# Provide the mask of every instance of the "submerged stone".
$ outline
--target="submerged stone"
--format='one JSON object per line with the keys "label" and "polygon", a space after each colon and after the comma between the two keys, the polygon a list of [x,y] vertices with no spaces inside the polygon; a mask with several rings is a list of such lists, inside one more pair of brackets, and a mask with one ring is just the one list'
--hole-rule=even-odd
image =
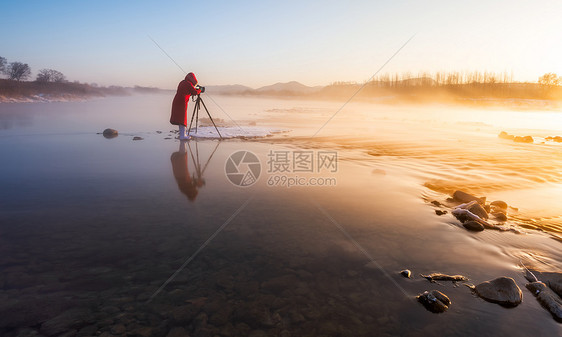
{"label": "submerged stone", "polygon": [[438,201],[435,200],[431,201],[431,205],[432,204],[435,206],[440,207],[443,205]]}
{"label": "submerged stone", "polygon": [[453,193],[453,199],[456,201],[464,203],[468,203],[472,201],[476,201],[481,204],[484,204],[486,199],[485,197],[481,198],[479,198],[463,191],[458,190]]}
{"label": "submerged stone", "polygon": [[514,136],[509,134],[504,131],[501,131],[499,135],[497,136],[500,138],[505,139],[512,140],[516,137]]}
{"label": "submerged stone", "polygon": [[450,299],[446,295],[441,292],[437,290],[430,290],[432,291],[427,291],[417,296],[418,301],[423,304],[426,309],[432,312],[437,313],[441,313],[447,310],[451,303]]}
{"label": "submerged stone", "polygon": [[507,221],[507,215],[501,212],[494,212],[496,213],[492,213],[492,217],[493,215],[495,219],[501,222],[503,222]]}
{"label": "submerged stone", "polygon": [[557,321],[562,322],[562,299],[558,296],[542,282],[533,282],[526,285],[527,289],[534,294],[541,305],[548,310]]}
{"label": "submerged stone", "polygon": [[420,274],[420,276],[421,276],[432,282],[437,281],[465,281],[469,279],[464,276],[460,275],[450,275],[439,273],[431,273],[433,274],[426,275]]}
{"label": "submerged stone", "polygon": [[495,279],[478,284],[474,289],[477,295],[490,302],[499,304],[503,306],[510,307],[516,306],[522,302],[522,292],[513,279],[508,277],[499,277]]}
{"label": "submerged stone", "polygon": [[85,308],[74,308],[68,310],[61,314],[41,324],[40,332],[48,336],[53,336],[58,335],[62,333],[76,328],[80,328],[84,326],[88,323],[92,322],[92,313],[89,309]]}

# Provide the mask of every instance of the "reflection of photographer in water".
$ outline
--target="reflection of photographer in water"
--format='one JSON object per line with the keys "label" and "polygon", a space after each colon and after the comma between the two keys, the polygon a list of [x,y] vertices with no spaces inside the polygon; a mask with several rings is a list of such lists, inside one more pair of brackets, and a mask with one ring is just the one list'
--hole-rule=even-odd
{"label": "reflection of photographer in water", "polygon": [[186,141],[180,141],[180,146],[178,152],[174,152],[171,156],[171,160],[173,172],[176,181],[178,185],[179,190],[184,194],[185,194],[190,201],[194,201],[196,199],[198,192],[198,188],[202,186],[204,183],[202,179],[199,179],[190,175],[188,167],[188,154],[186,150]]}
{"label": "reflection of photographer in water", "polygon": [[186,140],[190,138],[186,133],[187,121],[187,106],[191,95],[198,95],[206,90],[205,88],[197,85],[197,80],[194,74],[190,72],[186,76],[184,80],[179,83],[176,94],[173,100],[170,122],[171,124],[179,126],[179,140]]}

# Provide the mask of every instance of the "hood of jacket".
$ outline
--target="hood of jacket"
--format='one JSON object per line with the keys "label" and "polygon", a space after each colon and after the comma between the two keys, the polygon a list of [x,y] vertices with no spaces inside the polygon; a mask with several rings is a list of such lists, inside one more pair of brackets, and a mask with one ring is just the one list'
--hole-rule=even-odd
{"label": "hood of jacket", "polygon": [[191,83],[191,84],[195,86],[198,82],[196,78],[194,73],[191,72],[186,75],[185,80]]}

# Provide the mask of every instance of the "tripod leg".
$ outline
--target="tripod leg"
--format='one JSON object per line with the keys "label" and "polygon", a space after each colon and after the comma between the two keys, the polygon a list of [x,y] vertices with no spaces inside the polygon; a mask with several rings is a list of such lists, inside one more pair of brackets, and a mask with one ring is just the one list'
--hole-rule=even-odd
{"label": "tripod leg", "polygon": [[214,121],[205,104],[201,99],[201,104],[202,102],[203,106],[215,128],[221,140],[223,139],[222,135],[220,133]]}
{"label": "tripod leg", "polygon": [[197,133],[198,127],[199,114],[200,106],[200,100],[201,100],[199,96],[196,103],[197,109],[196,115],[197,114],[195,122],[196,122],[196,124],[195,129]]}
{"label": "tripod leg", "polygon": [[188,131],[188,135],[189,137],[190,133],[192,125],[195,115],[197,107],[197,102],[194,107],[192,115],[189,126]]}

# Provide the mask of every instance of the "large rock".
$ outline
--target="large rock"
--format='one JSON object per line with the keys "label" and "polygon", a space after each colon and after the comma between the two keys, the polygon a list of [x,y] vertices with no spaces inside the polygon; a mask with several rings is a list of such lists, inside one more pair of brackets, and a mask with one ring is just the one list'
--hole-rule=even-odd
{"label": "large rock", "polygon": [[534,294],[543,307],[547,309],[557,321],[562,322],[562,299],[560,298],[550,289],[542,282],[533,282],[526,285],[530,292]]}
{"label": "large rock", "polygon": [[507,210],[508,206],[506,202],[500,200],[496,200],[491,202],[490,205],[504,210]]}
{"label": "large rock", "polygon": [[493,280],[484,282],[479,284],[475,287],[475,292],[482,298],[490,302],[499,304],[503,306],[510,307],[516,306],[522,302],[522,292],[513,279],[508,277],[500,277]]}
{"label": "large rock", "polygon": [[483,219],[488,219],[488,214],[486,210],[478,203],[475,203],[475,204],[469,207],[468,209],[469,211]]}
{"label": "large rock", "polygon": [[437,313],[441,313],[447,310],[451,303],[450,299],[444,294],[439,291],[435,290],[430,290],[432,291],[427,291],[417,296],[418,301],[423,304],[426,309],[432,312]]}
{"label": "large rock", "polygon": [[481,198],[479,198],[475,196],[465,192],[458,190],[453,193],[453,199],[459,202],[464,203],[468,203],[472,201],[476,201],[480,204],[484,204],[486,199],[485,197]]}

